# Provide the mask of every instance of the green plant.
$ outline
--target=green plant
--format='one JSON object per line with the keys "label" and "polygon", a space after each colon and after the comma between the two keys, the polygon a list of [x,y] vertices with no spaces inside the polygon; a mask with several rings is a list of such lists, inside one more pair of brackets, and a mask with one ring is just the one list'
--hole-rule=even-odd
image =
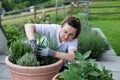
{"label": "green plant", "polygon": [[[84,26],[80,35],[78,38],[78,51],[82,53],[84,53],[89,50],[91,50],[92,51],[89,57],[97,59],[101,57],[106,50],[110,50],[108,49],[110,48],[108,42],[104,40],[106,39],[103,39],[99,33],[91,30],[90,27],[92,25],[87,24],[85,25]],[[88,26],[88,30],[87,28]]]}
{"label": "green plant", "polygon": [[91,52],[92,51],[86,51],[88,52],[84,52],[86,53],[82,55],[81,53],[77,52],[76,53],[76,60],[73,62],[66,65],[67,67],[68,65],[69,70],[66,70],[60,73],[60,77],[64,79],[65,80],[114,80],[112,79],[112,75],[111,71],[105,69],[105,68],[104,66],[102,70],[99,69],[97,63],[96,64],[95,59],[90,59],[88,58]]}
{"label": "green plant", "polygon": [[32,51],[31,50],[28,44],[24,44],[24,41],[23,43],[24,40],[15,40],[17,41],[12,41],[14,42],[10,45],[9,52],[9,58],[11,62],[16,64],[18,60],[19,59],[25,54],[28,52]]}
{"label": "green plant", "polygon": [[[54,36],[54,41],[51,40],[50,38],[50,34],[48,34],[47,38],[42,36],[42,37],[38,36],[39,37],[39,40],[38,41],[37,49],[40,50],[42,48],[46,47],[46,46],[49,47],[51,49],[56,51],[58,48],[57,48],[56,36]],[[37,58],[40,63],[40,65],[48,65],[48,64],[51,64],[57,62],[58,60],[58,59],[50,56],[39,56]],[[41,38],[43,38],[41,42]],[[53,43],[54,42],[54,43]]]}
{"label": "green plant", "polygon": [[34,54],[32,53],[28,53],[24,54],[20,59],[18,59],[17,63],[18,65],[27,66],[39,66],[39,63],[36,58]]}
{"label": "green plant", "polygon": [[[56,47],[58,47],[57,42],[57,37],[54,33],[54,40],[52,41],[50,37],[50,32],[47,37],[47,41],[46,42],[47,46],[51,49],[55,50],[59,49]],[[55,33],[56,33],[56,32],[55,31]]]}
{"label": "green plant", "polygon": [[16,40],[15,42],[14,40],[10,46],[9,51],[9,59],[12,63],[24,66],[38,66],[38,62],[39,63],[35,57],[35,55],[33,54],[31,54],[31,49],[29,45],[29,44],[24,43],[24,40]]}
{"label": "green plant", "polygon": [[19,24],[21,23],[17,24],[14,24],[4,25],[4,29],[8,38],[8,47],[10,47],[10,46],[13,42],[14,41],[15,41],[19,38],[23,38],[24,35],[25,37],[24,27],[23,29],[23,24]]}
{"label": "green plant", "polygon": [[44,18],[39,19],[41,18],[31,19],[30,20],[29,18],[28,23],[37,23],[35,24],[44,23],[45,22],[45,18],[43,17]]}

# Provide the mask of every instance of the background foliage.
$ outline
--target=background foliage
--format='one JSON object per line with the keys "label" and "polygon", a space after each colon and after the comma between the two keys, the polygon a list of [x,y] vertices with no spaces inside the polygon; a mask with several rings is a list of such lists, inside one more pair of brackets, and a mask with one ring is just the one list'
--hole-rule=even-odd
{"label": "background foliage", "polygon": [[1,3],[2,7],[6,8],[4,9],[8,11],[16,9],[23,9],[30,6],[30,5],[34,5],[38,3],[42,3],[46,1],[49,1],[47,0],[2,0]]}

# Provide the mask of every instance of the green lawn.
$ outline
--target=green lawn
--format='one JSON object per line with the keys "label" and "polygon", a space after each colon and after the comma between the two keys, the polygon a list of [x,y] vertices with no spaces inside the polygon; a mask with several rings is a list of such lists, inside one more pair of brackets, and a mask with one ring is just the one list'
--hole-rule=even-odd
{"label": "green lawn", "polygon": [[[119,43],[120,39],[120,33],[119,35],[120,31],[120,14],[100,14],[96,15],[92,15],[91,14],[90,19],[89,21],[96,27],[100,28],[103,32],[107,38],[110,44],[115,51],[117,55],[120,55],[120,41]],[[103,2],[99,3],[91,3],[91,6],[110,6],[110,5],[114,6],[118,6],[119,3],[120,5],[120,1],[114,1],[110,2],[105,2],[101,3]],[[90,12],[113,12],[111,11],[116,12],[120,12],[120,8],[105,8],[107,9],[100,8],[102,9],[91,9]]]}

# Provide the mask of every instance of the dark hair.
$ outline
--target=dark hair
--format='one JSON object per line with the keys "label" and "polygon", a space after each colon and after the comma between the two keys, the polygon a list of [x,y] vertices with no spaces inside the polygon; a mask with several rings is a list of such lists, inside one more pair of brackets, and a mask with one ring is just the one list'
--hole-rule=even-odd
{"label": "dark hair", "polygon": [[66,22],[67,23],[74,28],[77,29],[76,36],[75,34],[74,40],[76,37],[77,39],[81,31],[81,23],[79,18],[73,16],[69,16],[67,17],[62,21],[61,26],[62,28]]}

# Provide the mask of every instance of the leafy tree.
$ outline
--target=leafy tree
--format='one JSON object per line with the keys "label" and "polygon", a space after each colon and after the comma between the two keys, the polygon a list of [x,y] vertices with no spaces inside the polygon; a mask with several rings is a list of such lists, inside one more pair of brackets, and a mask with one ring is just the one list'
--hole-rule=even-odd
{"label": "leafy tree", "polygon": [[1,0],[1,7],[4,7],[6,11],[9,11],[13,9],[14,4],[13,0]]}
{"label": "leafy tree", "polygon": [[29,1],[26,1],[23,3],[25,7],[26,5],[27,7],[30,6],[30,2]]}
{"label": "leafy tree", "polygon": [[15,9],[23,9],[30,6],[30,2],[29,1],[25,1],[25,2],[17,4],[16,6],[15,4]]}
{"label": "leafy tree", "polygon": [[28,7],[31,5],[36,5],[34,4],[42,3],[46,1],[49,1],[47,0],[0,0],[1,2],[0,6],[1,4],[3,8],[4,7],[6,11],[14,10],[15,9],[19,9],[23,8]]}

